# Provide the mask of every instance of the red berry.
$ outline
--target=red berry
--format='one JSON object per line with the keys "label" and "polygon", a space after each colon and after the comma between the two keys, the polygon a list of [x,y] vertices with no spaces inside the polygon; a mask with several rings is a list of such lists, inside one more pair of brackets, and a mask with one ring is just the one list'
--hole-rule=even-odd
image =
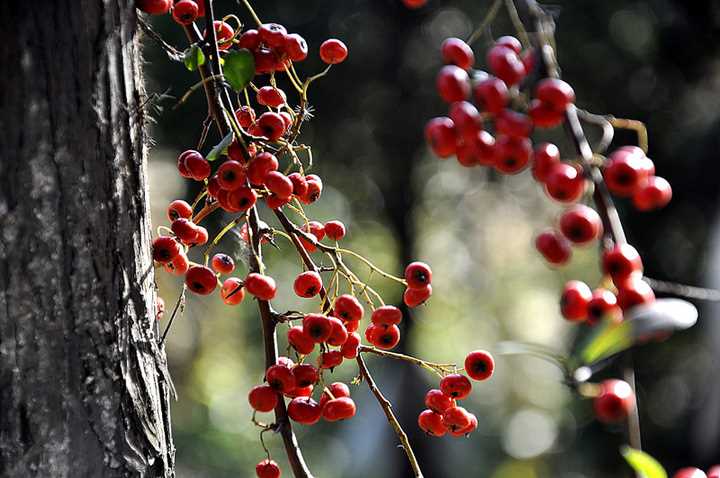
{"label": "red berry", "polygon": [[595,210],[585,205],[575,205],[564,212],[560,219],[560,230],[566,238],[575,244],[582,245],[586,244],[598,238],[601,233],[603,228],[601,218]]}
{"label": "red berry", "polygon": [[283,46],[285,42],[285,38],[287,31],[284,26],[276,23],[264,23],[258,29],[258,33],[261,41],[270,47],[275,48]]}
{"label": "red berry", "polygon": [[456,153],[456,142],[457,136],[453,121],[447,117],[432,118],[426,125],[424,131],[426,140],[435,154],[441,158],[446,158]]}
{"label": "red berry", "polygon": [[226,305],[237,305],[243,301],[245,294],[242,281],[237,278],[232,277],[225,280],[222,285],[221,292],[221,298]]}
{"label": "red berry", "polygon": [[348,294],[344,294],[336,298],[333,306],[335,315],[340,318],[346,321],[352,321],[359,320],[363,317],[364,309],[356,297]]}
{"label": "red berry", "polygon": [[390,326],[388,325],[396,325],[400,323],[402,319],[402,313],[400,309],[391,305],[387,305],[376,308],[372,313],[371,320],[373,324]]}
{"label": "red berry", "polygon": [[466,357],[464,364],[465,370],[470,378],[480,381],[485,380],[493,374],[495,364],[493,358],[490,353],[480,350],[469,353]]}
{"label": "red berry", "polygon": [[572,250],[569,242],[563,236],[553,229],[548,229],[539,234],[534,242],[537,249],[550,264],[557,265],[566,264],[572,255]]}
{"label": "red berry", "polygon": [[243,106],[235,111],[235,115],[237,120],[241,127],[247,129],[255,122],[256,116],[255,112],[253,108],[249,106]]}
{"label": "red berry", "polygon": [[643,155],[641,150],[635,150],[621,149],[612,153],[609,157],[603,169],[603,175],[609,190],[614,194],[625,197],[631,196],[642,188],[647,182],[649,175],[650,167],[648,164],[649,160]]}
{"label": "red berry", "polygon": [[211,168],[209,163],[199,152],[190,150],[185,152],[181,156],[187,175],[183,177],[189,177],[198,181],[201,181],[209,177],[211,172]]}
{"label": "red berry", "polygon": [[487,62],[494,74],[501,79],[508,85],[514,85],[520,82],[526,75],[525,67],[517,53],[512,49],[503,45],[496,45],[490,49],[487,55]]}
{"label": "red berry", "polygon": [[267,369],[265,378],[271,387],[278,392],[283,393],[290,391],[296,387],[296,381],[291,369],[291,368],[283,364],[276,364]]}
{"label": "red berry", "polygon": [[406,305],[411,308],[417,307],[425,302],[431,296],[432,292],[432,285],[428,285],[423,288],[407,288],[403,295],[403,300]]}
{"label": "red berry", "polygon": [[269,171],[264,178],[264,183],[269,190],[275,195],[282,199],[289,199],[293,193],[293,183],[287,176],[277,171]]}
{"label": "red berry", "polygon": [[532,172],[534,178],[540,182],[545,182],[554,165],[558,164],[560,161],[560,152],[556,145],[549,143],[541,143],[534,149]]}
{"label": "red berry", "polygon": [[410,9],[418,9],[426,5],[427,4],[427,0],[402,0],[404,6]]}
{"label": "red berry", "polygon": [[442,415],[443,424],[448,431],[455,432],[466,429],[472,422],[470,414],[462,407],[457,406],[447,409]]}
{"label": "red berry", "polygon": [[482,121],[480,114],[474,105],[466,101],[461,101],[450,104],[449,115],[454,124],[457,136],[466,142],[472,141],[483,128]]}
{"label": "red berry", "polygon": [[348,332],[343,322],[339,319],[332,316],[328,318],[332,324],[332,329],[331,334],[327,341],[328,345],[334,346],[338,347],[343,345],[348,338]]}
{"label": "red berry", "polygon": [[345,383],[341,382],[334,382],[328,387],[324,390],[321,396],[320,402],[320,406],[323,407],[326,405],[329,400],[343,397],[350,397],[350,392],[349,388]]}
{"label": "red berry", "polygon": [[546,78],[538,82],[535,92],[535,97],[555,111],[560,112],[564,112],[569,104],[575,102],[575,94],[573,88],[565,81],[555,78]]}
{"label": "red berry", "polygon": [[[234,34],[234,30],[227,22],[215,20],[214,23],[214,27],[216,34],[217,43],[220,50],[225,50],[229,49],[232,45],[231,40]],[[204,37],[207,38],[207,35],[204,34]]]}
{"label": "red berry", "polygon": [[438,92],[441,98],[448,103],[463,101],[469,97],[471,88],[470,83],[470,79],[467,72],[461,68],[453,65],[443,66],[437,76],[436,83]]}
{"label": "red berry", "polygon": [[261,136],[266,138],[270,141],[275,141],[281,137],[285,131],[285,124],[283,118],[278,113],[272,112],[262,113],[255,124],[257,128],[256,133],[250,132],[256,136]]}
{"label": "red berry", "polygon": [[171,229],[178,239],[184,243],[189,244],[194,242],[197,238],[198,233],[198,229],[196,225],[187,219],[183,218],[178,218],[172,222]]}
{"label": "red berry", "polygon": [[351,332],[348,336],[345,342],[342,346],[340,350],[341,353],[345,359],[355,359],[358,354],[358,349],[361,343],[361,338],[359,334],[355,332]]}
{"label": "red berry", "polygon": [[707,478],[720,478],[720,465],[716,465],[711,468],[707,471]]}
{"label": "red berry", "polygon": [[320,57],[323,62],[329,64],[337,64],[342,62],[348,57],[348,48],[343,42],[337,39],[329,39],[322,43],[320,47]]}
{"label": "red berry", "polygon": [[301,198],[307,191],[308,187],[307,182],[305,178],[302,174],[297,172],[289,174],[288,177],[291,181],[293,185],[293,194]]}
{"label": "red berry", "polygon": [[450,430],[451,435],[457,437],[466,436],[473,432],[476,428],[477,430],[478,422],[477,418],[473,413],[468,413],[470,422],[466,427],[458,430]]}
{"label": "red berry", "polygon": [[284,393],[284,396],[289,398],[306,397],[311,397],[314,389],[314,385],[310,385],[306,387],[297,387],[292,390],[288,392]]}
{"label": "red berry", "polygon": [[310,204],[316,201],[320,198],[322,191],[322,187],[323,187],[321,179],[316,175],[307,175],[305,178],[307,186],[307,189],[304,195],[298,197],[305,204]]}
{"label": "red berry", "polygon": [[211,261],[211,265],[214,270],[219,273],[224,274],[229,274],[235,269],[235,265],[233,260],[228,254],[218,253],[213,256]]}
{"label": "red berry", "polygon": [[252,388],[248,396],[248,400],[251,407],[258,412],[269,412],[275,409],[278,402],[278,394],[273,388],[268,385],[260,385]]}
{"label": "red berry", "polygon": [[227,205],[232,212],[242,212],[250,209],[256,202],[257,196],[254,190],[246,186],[241,187],[228,193],[227,200]]}
{"label": "red berry", "polygon": [[496,154],[494,167],[500,172],[506,174],[516,174],[524,170],[531,158],[532,152],[532,144],[530,139],[525,137],[516,137],[502,135],[497,137],[495,148]]}
{"label": "red berry", "polygon": [[622,313],[617,303],[616,295],[606,289],[600,288],[593,291],[592,297],[587,306],[587,322],[589,325],[593,325],[605,318],[608,318],[612,320],[618,320],[622,318]]}
{"label": "red berry", "polygon": [[604,273],[611,276],[616,285],[625,280],[635,273],[642,273],[643,269],[643,265],[640,255],[634,247],[628,244],[616,244],[614,247],[603,252],[602,257],[602,269]]}
{"label": "red berry", "polygon": [[352,399],[348,397],[340,397],[327,401],[323,408],[322,415],[325,420],[332,422],[352,418],[356,412],[356,405]]}
{"label": "red berry", "polygon": [[343,239],[346,233],[345,225],[340,221],[334,220],[325,223],[323,228],[325,233],[327,237],[335,241],[339,241]]}
{"label": "red berry", "polygon": [[308,355],[314,350],[315,343],[311,337],[304,333],[303,327],[299,326],[293,326],[288,332],[288,342],[299,354]]}
{"label": "red berry", "polygon": [[497,115],[495,128],[498,135],[503,135],[526,138],[531,134],[533,125],[528,116],[508,109],[505,109]]}
{"label": "red berry", "polygon": [[173,221],[179,218],[190,219],[192,216],[193,211],[191,206],[186,201],[180,200],[174,200],[168,205],[167,215],[170,221]]}
{"label": "red berry", "polygon": [[318,369],[312,365],[308,364],[300,364],[293,367],[292,371],[295,377],[296,382],[296,386],[301,387],[306,387],[318,383],[320,376]]}
{"label": "red berry", "polygon": [[[269,173],[278,169],[279,163],[275,155],[267,152],[258,153],[249,163],[247,169],[247,176],[251,183],[255,185],[262,185]],[[289,185],[285,185],[289,188]]]}
{"label": "red berry", "polygon": [[320,314],[307,314],[303,319],[303,330],[307,337],[308,337],[317,343],[325,342],[330,336],[333,328],[332,323],[327,316]]}
{"label": "red berry", "polygon": [[176,257],[180,254],[182,250],[180,244],[173,238],[169,236],[163,236],[155,239],[152,244],[152,255],[154,260],[162,264],[166,264],[171,262]]}
{"label": "red berry", "polygon": [[257,101],[259,104],[275,108],[279,107],[286,103],[286,96],[283,90],[272,86],[264,86],[259,89],[257,93]]}
{"label": "red berry", "polygon": [[174,6],[172,12],[173,19],[178,23],[182,25],[188,25],[194,22],[198,16],[199,10],[197,3],[192,0],[179,0]]}
{"label": "red berry", "polygon": [[588,305],[592,297],[592,292],[586,283],[579,281],[573,280],[566,283],[560,301],[560,306],[563,317],[570,321],[582,321],[586,319],[588,314]]}
{"label": "red berry", "polygon": [[496,147],[495,138],[485,131],[480,131],[472,138],[464,141],[457,145],[457,159],[460,164],[466,167],[481,165],[490,166],[495,165]]}
{"label": "red berry", "polygon": [[341,352],[337,350],[330,350],[332,351],[322,352],[318,358],[319,367],[322,369],[333,369],[338,366],[342,364],[343,356]]}
{"label": "red berry", "polygon": [[687,467],[679,470],[673,475],[673,478],[710,478],[703,471],[697,468],[693,467]]}
{"label": "red berry", "polygon": [[444,394],[440,389],[431,389],[426,394],[424,403],[432,411],[442,414],[448,409],[456,406],[456,403],[454,399],[448,395]]}
{"label": "red berry", "polygon": [[185,282],[189,290],[200,295],[207,295],[213,292],[217,286],[217,277],[212,270],[204,266],[193,266],[189,268],[185,278]]}
{"label": "red berry", "polygon": [[320,274],[314,271],[306,271],[297,276],[294,282],[294,291],[299,297],[310,298],[318,294],[322,286],[322,281]]}
{"label": "red berry", "polygon": [[427,410],[422,411],[418,417],[418,426],[426,433],[432,436],[441,437],[446,434],[446,429],[442,419],[442,414],[434,412],[436,411],[425,409]]}
{"label": "red berry", "polygon": [[576,167],[566,163],[558,163],[550,169],[546,179],[545,188],[548,195],[555,200],[562,202],[573,202],[580,198],[584,191],[585,185],[585,180],[581,172]]}
{"label": "red berry", "polygon": [[539,100],[532,100],[528,109],[528,115],[532,120],[535,127],[544,128],[551,128],[557,126],[563,122],[565,117],[563,112],[553,109],[550,105]]}
{"label": "red berry", "polygon": [[293,399],[287,406],[288,415],[292,420],[305,425],[312,425],[318,422],[321,418],[323,409],[320,406],[316,401],[309,397],[299,397]]}
{"label": "red berry", "polygon": [[670,201],[672,197],[672,189],[668,181],[661,177],[655,176],[650,176],[645,185],[635,192],[633,196],[633,203],[636,208],[641,211],[648,211],[661,208],[667,205]]}
{"label": "red berry", "polygon": [[206,228],[196,225],[196,236],[194,240],[188,245],[192,246],[198,246],[207,243],[209,236]]}
{"label": "red berry", "polygon": [[441,52],[443,60],[446,64],[451,64],[459,67],[465,70],[469,70],[474,65],[474,55],[470,46],[462,40],[458,38],[448,38],[441,44]]}
{"label": "red berry", "polygon": [[617,301],[621,309],[625,311],[633,307],[653,302],[655,298],[654,292],[647,282],[641,279],[640,275],[634,275],[616,285],[618,288]]}
{"label": "red berry", "polygon": [[171,0],[136,0],[135,5],[137,8],[146,13],[154,15],[160,15],[168,13],[170,9],[172,4]]}
{"label": "red berry", "polygon": [[509,36],[504,36],[500,37],[495,41],[495,45],[504,46],[513,50],[515,53],[520,54],[522,49],[522,45],[520,41],[515,37],[507,35]]}
{"label": "red berry", "polygon": [[272,277],[256,273],[249,273],[244,282],[246,290],[251,294],[257,297],[258,299],[267,301],[272,299],[276,296],[277,289],[275,281]]}
{"label": "red berry", "polygon": [[287,54],[289,59],[293,61],[301,61],[305,60],[308,54],[308,47],[305,38],[295,33],[286,36],[285,38],[284,49]]}
{"label": "red berry", "polygon": [[230,191],[236,190],[246,184],[246,176],[245,169],[241,163],[233,160],[228,160],[221,164],[217,171],[218,183],[222,189]]}
{"label": "red berry", "polygon": [[423,262],[415,261],[406,266],[404,274],[408,288],[415,289],[422,289],[431,284],[432,280],[432,272],[429,265]]}
{"label": "red berry", "polygon": [[165,270],[177,276],[181,276],[185,275],[189,268],[190,264],[186,254],[182,250],[180,254],[179,254],[169,263],[164,264]]}
{"label": "red berry", "polygon": [[308,232],[315,236],[318,241],[322,240],[325,236],[325,230],[323,224],[317,221],[310,221],[303,225],[301,229],[306,232]]}
{"label": "red berry", "polygon": [[501,113],[508,102],[508,90],[505,82],[498,78],[494,77],[489,77],[475,85],[473,90],[475,101],[482,110],[495,114]]}
{"label": "red berry", "polygon": [[395,347],[400,342],[400,329],[395,325],[385,325],[371,324],[366,330],[366,339],[373,345],[384,350],[389,350]]}
{"label": "red berry", "polygon": [[265,459],[256,465],[256,474],[258,478],[281,478],[281,471],[278,465],[275,461],[269,459]]}
{"label": "red berry", "polygon": [[459,400],[466,398],[471,393],[472,387],[471,383],[466,376],[459,374],[449,374],[442,379],[440,383],[440,390],[446,395]]}
{"label": "red berry", "polygon": [[240,35],[238,39],[238,47],[247,49],[253,51],[257,49],[260,45],[261,40],[259,34],[258,30],[254,29],[249,29]]}
{"label": "red berry", "polygon": [[635,396],[629,384],[620,380],[611,379],[603,381],[600,385],[600,391],[599,395],[595,397],[593,404],[596,418],[602,422],[607,423],[617,422],[625,419],[635,406]]}

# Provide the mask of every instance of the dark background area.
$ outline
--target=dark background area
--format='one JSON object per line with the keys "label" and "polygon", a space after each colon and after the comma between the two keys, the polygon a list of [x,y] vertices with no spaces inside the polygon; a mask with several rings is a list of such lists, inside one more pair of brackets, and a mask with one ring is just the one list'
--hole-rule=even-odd
{"label": "dark background area", "polygon": [[[310,89],[315,118],[305,127],[301,141],[312,146],[317,171],[328,187],[311,214],[321,220],[340,218],[350,227],[350,245],[395,273],[410,260],[418,257],[434,265],[436,291],[431,303],[404,322],[402,350],[437,361],[460,360],[471,348],[492,348],[501,340],[532,340],[567,351],[573,344],[577,329],[563,322],[554,303],[564,280],[575,277],[597,281],[596,251],[580,251],[569,268],[551,272],[532,250],[532,238],[560,209],[546,200],[527,174],[501,179],[480,169],[464,170],[454,161],[440,162],[427,152],[421,133],[426,120],[446,112],[435,92],[434,77],[440,64],[439,45],[446,36],[466,37],[482,19],[491,2],[431,0],[422,10],[408,11],[399,0],[371,1],[267,0],[254,5],[262,21],[275,21],[304,36],[310,47],[310,57],[298,67],[307,76],[323,68],[316,51],[324,39],[337,36],[349,45],[350,57]],[[556,1],[558,54],[564,78],[574,86],[581,109],[645,121],[650,135],[649,155],[674,188],[673,202],[663,211],[640,214],[618,201],[631,243],[641,251],[649,278],[720,287],[716,234],[720,137],[720,2],[636,1]],[[630,476],[617,450],[624,441],[623,430],[604,427],[591,420],[590,404],[569,394],[554,369],[529,358],[499,358],[496,378],[480,386],[466,406],[480,418],[479,431],[466,440],[425,438],[415,424],[425,391],[438,384],[427,373],[397,363],[369,362],[378,382],[394,403],[428,477],[607,477]],[[252,302],[231,313],[216,300],[193,299],[167,345],[179,397],[174,416],[180,476],[246,476],[263,454],[250,420],[245,394],[262,377],[259,325]],[[720,461],[717,312],[713,306],[702,305],[699,325],[662,344],[644,346],[636,355],[644,446],[670,470],[689,465],[707,466]],[[350,422],[299,429],[300,440],[317,477],[411,477],[384,417],[363,386],[356,391],[360,414]],[[164,224],[163,209],[169,200],[194,194],[173,178],[174,156],[196,143],[207,108],[201,92],[175,111],[172,98],[158,103],[151,161],[154,225]],[[198,79],[147,39],[145,51],[148,91],[179,96]],[[488,34],[473,45],[480,69],[491,37],[514,33],[505,13],[501,11]],[[187,45],[181,31],[169,18],[153,18],[153,27],[180,50]],[[281,284],[290,281],[298,268],[291,255],[278,253],[269,259]],[[216,1],[218,14],[234,13],[250,25],[251,19],[236,1]],[[159,280],[167,304],[174,303],[180,286],[167,276]],[[400,289],[382,286],[387,302],[400,302]],[[633,134],[617,133],[615,144],[635,144]],[[573,146],[558,133],[553,136],[567,155]],[[355,372],[349,363],[336,373],[348,380]],[[274,457],[283,462],[278,439],[272,439]],[[292,303],[291,293],[280,297]]]}

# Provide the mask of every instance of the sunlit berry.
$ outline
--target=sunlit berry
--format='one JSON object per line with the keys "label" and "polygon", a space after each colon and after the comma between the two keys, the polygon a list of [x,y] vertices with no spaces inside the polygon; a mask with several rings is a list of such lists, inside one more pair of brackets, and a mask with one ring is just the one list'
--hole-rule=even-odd
{"label": "sunlit berry", "polygon": [[582,321],[586,319],[588,314],[588,305],[592,297],[592,292],[588,285],[581,281],[573,280],[566,283],[560,299],[560,306],[561,312],[564,318],[570,321]]}
{"label": "sunlit berry", "polygon": [[641,211],[648,211],[661,208],[667,205],[670,201],[672,197],[672,189],[668,181],[661,177],[655,176],[650,176],[645,184],[633,194],[633,203],[636,208]]}
{"label": "sunlit berry", "polygon": [[332,350],[325,352],[321,353],[318,359],[318,364],[321,369],[333,369],[338,366],[342,364],[343,358],[344,360],[342,353],[338,350]]}
{"label": "sunlit berry", "polygon": [[173,6],[172,13],[173,19],[178,23],[182,25],[188,25],[195,21],[198,16],[199,11],[198,4],[193,0],[180,0]]}
{"label": "sunlit berry", "polygon": [[348,57],[348,48],[343,42],[337,39],[330,39],[323,42],[320,47],[320,57],[323,62],[327,64],[337,64],[342,62]]}
{"label": "sunlit berry", "polygon": [[424,131],[426,141],[436,155],[441,158],[446,158],[455,154],[457,145],[457,135],[455,130],[453,121],[447,117],[432,118],[426,125]]}
{"label": "sunlit berry", "polygon": [[466,398],[471,393],[472,387],[471,383],[465,375],[459,374],[449,374],[442,379],[440,383],[440,390],[446,395],[459,400]]}
{"label": "sunlit berry", "polygon": [[530,139],[525,137],[520,137],[501,135],[497,137],[495,147],[495,168],[500,172],[506,174],[516,174],[524,170],[528,165],[532,155],[532,144]]}
{"label": "sunlit berry", "polygon": [[386,305],[377,308],[372,312],[371,319],[372,323],[380,325],[396,325],[400,323],[402,319],[402,313],[400,309],[391,305]]}
{"label": "sunlit berry", "polygon": [[278,402],[278,394],[270,385],[260,385],[252,388],[248,396],[248,400],[251,407],[258,412],[269,412],[275,409]]}
{"label": "sunlit berry", "polygon": [[174,200],[169,204],[167,212],[168,219],[172,221],[179,218],[191,219],[193,212],[191,205],[185,201],[181,200]]}
{"label": "sunlit berry", "polygon": [[602,221],[596,210],[584,205],[575,205],[564,212],[561,217],[559,223],[561,231],[566,238],[575,244],[580,245],[584,245],[598,238],[603,230]]}
{"label": "sunlit berry", "polygon": [[288,342],[299,354],[306,355],[312,353],[315,346],[315,341],[305,333],[303,327],[299,326],[294,326],[288,330]]}
{"label": "sunlit berry", "polygon": [[356,297],[348,294],[344,294],[336,298],[333,307],[336,316],[346,321],[360,320],[363,316],[365,310]]}
{"label": "sunlit berry", "polygon": [[429,299],[432,294],[432,285],[428,285],[422,288],[407,288],[403,295],[403,300],[406,305],[411,308],[416,307],[422,304]]}
{"label": "sunlit berry", "polygon": [[352,418],[356,412],[356,406],[353,400],[349,397],[340,397],[327,401],[323,408],[322,415],[325,420],[332,422]]}
{"label": "sunlit berry", "polygon": [[600,383],[600,393],[594,398],[593,405],[596,418],[600,421],[606,423],[612,423],[624,420],[635,407],[635,396],[632,389],[629,384],[623,381],[614,379],[610,379]]}
{"label": "sunlit berry", "polygon": [[546,78],[538,82],[535,91],[535,97],[547,105],[552,109],[559,112],[564,112],[568,105],[575,101],[575,94],[573,88],[566,82],[560,79],[554,78]]}
{"label": "sunlit berry", "polygon": [[341,221],[335,220],[325,222],[324,226],[324,230],[328,238],[335,241],[340,241],[345,237],[346,231],[345,225]]}
{"label": "sunlit berry", "polygon": [[249,273],[244,282],[246,290],[251,294],[261,300],[270,300],[274,298],[276,294],[277,288],[275,281],[272,277],[256,273]]}
{"label": "sunlit berry", "polygon": [[294,33],[292,34],[288,34],[285,38],[284,49],[287,54],[289,59],[293,61],[302,61],[306,59],[308,54],[308,47],[304,38],[298,34]]}
{"label": "sunlit berry", "polygon": [[318,422],[322,415],[322,408],[316,401],[309,397],[299,397],[293,399],[287,406],[288,415],[292,420],[305,425],[312,425]]}
{"label": "sunlit berry", "polygon": [[366,330],[366,337],[369,342],[376,347],[385,350],[389,350],[395,347],[400,342],[400,331],[397,325],[385,325],[371,324]]}
{"label": "sunlit berry", "polygon": [[469,352],[465,359],[464,366],[466,372],[470,378],[480,381],[485,380],[492,376],[495,366],[493,358],[491,354],[482,350]]}
{"label": "sunlit berry", "polygon": [[269,459],[265,459],[256,465],[256,474],[258,478],[281,478],[281,471],[279,465],[274,461]]}
{"label": "sunlit berry", "polygon": [[474,65],[474,55],[470,46],[461,39],[452,37],[444,40],[441,46],[441,53],[443,60],[446,64],[451,64],[459,67],[465,70],[469,70]]}
{"label": "sunlit berry", "polygon": [[359,352],[359,347],[361,343],[361,338],[359,334],[354,332],[348,334],[348,336],[345,342],[341,347],[340,351],[345,359],[355,359]]}
{"label": "sunlit berry", "polygon": [[622,313],[617,303],[617,297],[610,291],[606,289],[600,288],[593,291],[591,299],[588,304],[587,309],[587,324],[593,325],[606,318],[615,321],[621,319]]}
{"label": "sunlit berry", "polygon": [[520,58],[515,50],[504,45],[496,45],[489,50],[487,56],[487,61],[490,68],[494,74],[508,85],[514,85],[520,82],[526,75],[525,67]]}
{"label": "sunlit berry", "polygon": [[490,77],[477,83],[473,89],[474,98],[479,108],[490,113],[497,114],[503,111],[508,102],[508,90],[505,82],[498,78],[494,77]]}
{"label": "sunlit berry", "polygon": [[550,264],[557,265],[562,265],[568,262],[572,255],[572,250],[569,241],[562,235],[553,229],[547,229],[538,235],[535,240],[535,244],[536,248]]}
{"label": "sunlit berry", "polygon": [[282,364],[277,364],[268,368],[265,375],[266,380],[271,387],[278,392],[283,393],[291,390],[296,387],[296,381],[294,376],[290,367]]}
{"label": "sunlit berry", "polygon": [[443,424],[448,431],[455,432],[467,428],[471,423],[471,415],[465,408],[458,406],[449,408],[442,414]]}
{"label": "sunlit berry", "polygon": [[576,167],[566,163],[556,163],[550,170],[547,175],[545,183],[545,190],[550,197],[561,202],[574,202],[582,196],[585,188],[585,180],[581,172]]}
{"label": "sunlit berry", "polygon": [[424,262],[416,261],[407,265],[405,269],[404,276],[408,287],[414,289],[421,289],[432,283],[432,272],[430,266]]}
{"label": "sunlit berry", "polygon": [[303,330],[305,335],[317,343],[325,342],[330,336],[332,332],[332,323],[327,316],[320,314],[306,314],[303,319]]}
{"label": "sunlit berry", "polygon": [[454,65],[446,65],[440,69],[436,79],[436,87],[441,98],[448,103],[463,101],[469,97],[471,88],[470,79],[467,72],[463,69]]}
{"label": "sunlit berry", "polygon": [[262,185],[269,173],[278,169],[279,163],[275,155],[268,152],[261,152],[254,156],[247,166],[247,176],[250,182],[255,185]]}
{"label": "sunlit berry", "polygon": [[166,264],[170,262],[183,251],[182,250],[180,245],[173,237],[167,236],[162,236],[155,239],[152,244],[152,252],[153,260],[162,264]]}
{"label": "sunlit berry", "polygon": [[652,303],[655,299],[655,295],[650,285],[646,282],[638,275],[634,275],[615,285],[618,287],[617,301],[620,308],[624,311],[636,306]]}
{"label": "sunlit berry", "polygon": [[431,389],[426,394],[424,404],[431,410],[441,414],[449,408],[455,407],[456,405],[455,399],[438,389]]}
{"label": "sunlit berry", "polygon": [[172,0],[135,0],[135,6],[142,11],[149,14],[156,15],[160,15],[168,13],[172,5]]}
{"label": "sunlit berry", "polygon": [[623,242],[622,244],[617,244],[610,249],[606,250],[602,253],[602,258],[601,262],[603,272],[611,276],[616,285],[636,273],[642,273],[643,269],[642,259],[637,250],[632,246]]}
{"label": "sunlit berry", "polygon": [[554,166],[560,162],[560,152],[556,145],[549,143],[540,143],[535,149],[533,155],[532,174],[535,179],[540,182],[545,182],[550,172]]}
{"label": "sunlit berry", "polygon": [[193,266],[189,268],[185,278],[185,283],[190,291],[202,295],[207,295],[213,292],[217,286],[217,277],[212,270],[204,266]]}
{"label": "sunlit berry", "polygon": [[418,425],[423,431],[429,435],[437,437],[441,437],[445,435],[447,431],[442,420],[442,414],[432,410],[426,409],[419,414],[418,419]]}
{"label": "sunlit berry", "polygon": [[343,322],[339,319],[331,315],[328,319],[332,324],[332,330],[330,336],[327,340],[328,345],[338,347],[343,345],[348,338],[348,332]]}
{"label": "sunlit berry", "polygon": [[262,86],[257,92],[257,102],[262,105],[277,108],[286,103],[286,96],[283,90],[272,86]]}

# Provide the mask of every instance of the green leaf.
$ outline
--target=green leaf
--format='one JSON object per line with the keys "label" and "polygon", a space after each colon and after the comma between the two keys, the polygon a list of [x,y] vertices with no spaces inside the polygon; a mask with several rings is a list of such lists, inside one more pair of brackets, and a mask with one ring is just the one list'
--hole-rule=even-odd
{"label": "green leaf", "polygon": [[632,330],[632,324],[629,322],[623,322],[619,324],[608,323],[594,334],[590,338],[586,345],[580,350],[579,355],[583,364],[590,364],[611,356],[628,348],[633,345]]}
{"label": "green leaf", "polygon": [[216,145],[213,148],[205,158],[209,161],[213,161],[217,159],[221,154],[226,154],[228,146],[232,143],[233,139],[233,132],[229,133]]}
{"label": "green leaf", "polygon": [[224,75],[226,79],[235,91],[241,91],[246,87],[255,75],[255,62],[252,53],[246,49],[239,50],[230,52],[224,59]]}
{"label": "green leaf", "polygon": [[623,446],[620,451],[623,456],[628,463],[636,472],[640,478],[666,478],[668,477],[667,473],[660,463],[651,456],[644,452],[627,446]]}
{"label": "green leaf", "polygon": [[183,61],[187,69],[191,71],[195,71],[198,67],[203,65],[205,62],[205,56],[201,48],[196,45],[192,45],[191,47],[184,51]]}

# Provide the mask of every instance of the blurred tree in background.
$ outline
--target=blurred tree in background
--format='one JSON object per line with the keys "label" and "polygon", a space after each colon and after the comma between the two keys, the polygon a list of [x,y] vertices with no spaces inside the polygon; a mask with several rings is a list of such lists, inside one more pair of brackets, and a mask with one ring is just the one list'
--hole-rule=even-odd
{"label": "blurred tree in background", "polygon": [[[304,129],[302,141],[312,145],[316,168],[326,183],[322,201],[310,209],[317,220],[342,219],[349,227],[349,246],[370,257],[382,268],[396,271],[413,257],[433,264],[435,293],[431,302],[404,322],[402,349],[435,361],[462,361],[459,350],[489,349],[505,339],[538,342],[564,351],[577,342],[577,328],[563,322],[555,301],[565,279],[597,280],[597,252],[591,249],[577,251],[571,266],[558,272],[549,270],[531,245],[535,233],[561,210],[547,201],[526,175],[498,178],[487,171],[440,163],[427,152],[421,133],[426,119],[445,111],[435,92],[434,77],[440,63],[439,45],[446,36],[468,37],[491,2],[431,0],[426,8],[410,12],[397,0],[267,0],[256,5],[263,21],[278,21],[307,38],[312,53],[301,68],[308,74],[322,69],[316,48],[329,36],[340,38],[350,46],[350,58],[313,86],[310,97],[315,117]],[[620,205],[631,241],[644,257],[648,277],[686,283],[720,285],[720,253],[716,252],[718,184],[717,153],[720,149],[720,5],[717,1],[556,1],[558,54],[564,77],[574,86],[580,108],[645,121],[650,133],[650,155],[674,189],[674,199],[666,210],[642,215]],[[377,380],[395,406],[428,476],[601,478],[630,475],[617,450],[623,439],[623,429],[608,429],[593,422],[589,403],[575,399],[561,382],[561,374],[551,365],[526,357],[499,358],[495,378],[476,387],[470,403],[480,420],[478,432],[466,440],[427,439],[414,424],[432,378],[403,363],[373,363]],[[217,296],[191,298],[168,338],[167,351],[179,398],[173,409],[179,476],[228,477],[250,470],[262,455],[245,395],[263,377],[260,325],[252,300],[229,312]],[[644,446],[671,470],[683,465],[709,465],[720,460],[720,417],[717,344],[720,337],[714,308],[706,307],[697,326],[663,344],[646,345],[636,354]],[[295,427],[312,469],[319,477],[408,477],[404,457],[381,411],[363,386],[352,392],[362,414],[336,426]],[[167,201],[193,195],[173,172],[176,154],[196,144],[206,109],[201,92],[176,109],[172,97],[158,102],[150,173],[154,224],[162,224]],[[145,50],[150,91],[179,98],[195,79],[148,39]],[[300,269],[293,256],[280,251],[268,251],[269,266],[280,284],[289,284]],[[502,15],[475,45],[478,68],[491,38],[514,31]],[[167,17],[153,25],[170,42],[183,48],[187,41]],[[167,304],[175,304],[181,285],[167,274],[159,276],[160,291]],[[277,301],[289,309],[301,307],[288,286],[280,289]],[[216,11],[222,14],[244,12],[237,2],[217,0]],[[378,291],[399,304],[402,290],[391,286]],[[616,145],[633,143],[632,135],[618,134]],[[548,136],[571,151],[555,131]],[[347,380],[353,367],[334,372]],[[236,237],[223,247],[240,247]]]}

